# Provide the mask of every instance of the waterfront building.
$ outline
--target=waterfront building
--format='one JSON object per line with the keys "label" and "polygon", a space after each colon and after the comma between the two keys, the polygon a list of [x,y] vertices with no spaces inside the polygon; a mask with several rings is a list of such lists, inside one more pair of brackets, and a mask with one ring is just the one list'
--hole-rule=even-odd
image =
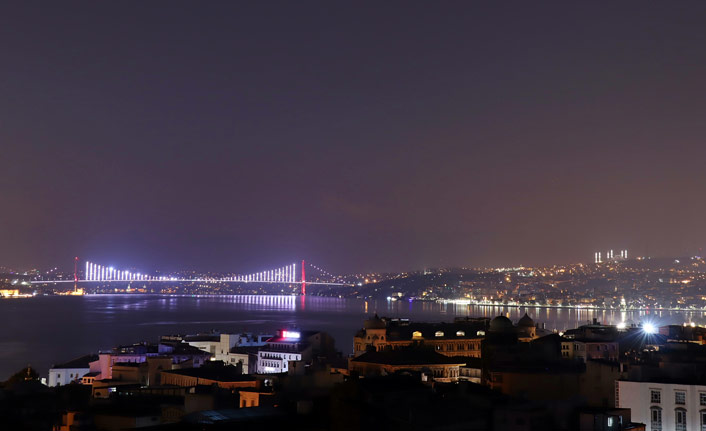
{"label": "waterfront building", "polygon": [[300,361],[309,362],[316,356],[326,356],[334,353],[334,342],[332,337],[324,332],[314,331],[283,330],[278,332],[277,336],[270,338],[265,345],[258,350],[257,372],[264,374],[286,373],[289,369],[289,363]]}
{"label": "waterfront building", "polygon": [[[69,384],[73,382],[79,382],[84,376],[92,371],[97,371],[97,364],[98,356],[93,354],[83,356],[62,364],[54,365],[49,371],[47,385],[51,387]],[[95,369],[92,370],[92,364]]]}

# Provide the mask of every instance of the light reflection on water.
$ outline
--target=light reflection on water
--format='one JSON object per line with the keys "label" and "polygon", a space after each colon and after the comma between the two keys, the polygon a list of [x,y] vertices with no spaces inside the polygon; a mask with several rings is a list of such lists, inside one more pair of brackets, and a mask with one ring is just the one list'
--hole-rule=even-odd
{"label": "light reflection on water", "polygon": [[400,301],[382,301],[313,297],[239,295],[203,296],[127,295],[90,295],[81,297],[41,297],[22,299],[0,300],[0,325],[8,330],[0,332],[0,381],[31,362],[45,376],[51,363],[59,363],[87,353],[142,340],[156,341],[160,335],[205,332],[211,330],[265,332],[269,333],[282,327],[297,326],[303,329],[321,329],[335,336],[337,347],[346,353],[352,352],[352,337],[367,316],[377,313],[382,316],[410,318],[419,321],[451,321],[454,316],[493,317],[502,314],[516,321],[527,311],[536,322],[545,324],[546,328],[561,330],[583,324],[595,318],[606,323],[628,322],[637,323],[647,318],[657,324],[682,323],[689,320],[703,325],[706,321],[704,312],[635,311],[599,310],[561,308],[483,306]]}

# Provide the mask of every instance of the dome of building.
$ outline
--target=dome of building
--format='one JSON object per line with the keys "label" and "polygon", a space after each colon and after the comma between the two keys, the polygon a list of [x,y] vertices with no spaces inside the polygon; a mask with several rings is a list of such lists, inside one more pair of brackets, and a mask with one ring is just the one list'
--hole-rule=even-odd
{"label": "dome of building", "polygon": [[518,326],[521,327],[534,327],[535,325],[534,320],[529,317],[527,313],[525,313],[523,317],[518,321]]}
{"label": "dome of building", "polygon": [[386,328],[386,324],[376,313],[373,318],[369,319],[364,322],[364,328],[367,329],[384,329]]}
{"label": "dome of building", "polygon": [[497,316],[491,320],[489,328],[490,332],[509,332],[513,330],[513,324],[511,320],[504,316]]}

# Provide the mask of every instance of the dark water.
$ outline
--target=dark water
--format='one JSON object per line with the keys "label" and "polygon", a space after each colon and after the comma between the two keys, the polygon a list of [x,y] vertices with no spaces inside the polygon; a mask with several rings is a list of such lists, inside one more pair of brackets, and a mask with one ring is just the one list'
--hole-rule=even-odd
{"label": "dark water", "polygon": [[526,311],[538,322],[543,322],[548,329],[563,329],[577,326],[595,317],[606,323],[616,323],[620,321],[637,322],[648,319],[660,324],[693,321],[706,324],[704,313],[663,312],[626,312],[595,310],[493,307],[398,301],[399,302],[312,297],[276,296],[202,296],[198,297],[153,295],[93,295],[80,297],[42,297],[0,300],[0,381],[30,363],[45,377],[51,364],[64,362],[81,355],[111,348],[116,345],[143,341],[156,341],[160,335],[203,332],[213,329],[228,331],[270,332],[286,326],[323,330],[335,336],[337,347],[345,353],[352,352],[352,337],[367,316],[375,312],[382,316],[405,317],[420,321],[450,321],[455,316],[494,316],[504,314],[515,321]]}

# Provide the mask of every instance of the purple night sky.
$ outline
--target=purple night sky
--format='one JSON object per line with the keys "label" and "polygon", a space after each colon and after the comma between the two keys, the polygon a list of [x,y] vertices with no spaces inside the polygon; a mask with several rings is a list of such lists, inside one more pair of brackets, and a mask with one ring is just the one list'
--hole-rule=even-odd
{"label": "purple night sky", "polygon": [[23,269],[60,265],[69,270],[74,256],[123,267],[251,271],[305,259],[335,272],[418,269],[432,266],[545,264],[591,261],[595,250],[628,248],[633,255],[694,255],[706,242],[706,2],[359,2],[341,5],[328,2],[48,2],[18,1],[0,5],[0,152],[3,162],[0,171],[0,265]]}

